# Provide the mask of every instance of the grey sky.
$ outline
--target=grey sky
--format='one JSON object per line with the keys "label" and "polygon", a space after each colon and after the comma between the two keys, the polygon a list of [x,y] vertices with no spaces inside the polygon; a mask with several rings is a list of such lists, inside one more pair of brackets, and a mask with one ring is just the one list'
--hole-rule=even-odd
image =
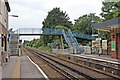
{"label": "grey sky", "polygon": [[9,15],[9,28],[14,28],[14,30],[20,28],[29,28],[27,27],[34,28],[41,28],[42,26],[42,22],[46,17],[49,11],[53,9],[55,7],[60,7],[61,10],[66,11],[66,12],[70,18],[70,19],[73,23],[75,18],[76,19],[81,16],[85,14],[93,13],[97,13],[95,14],[98,15],[101,13],[102,2],[100,2],[104,0],[9,0],[10,8],[11,8],[11,12],[9,13],[10,15],[15,14],[19,16],[18,18],[10,17]]}

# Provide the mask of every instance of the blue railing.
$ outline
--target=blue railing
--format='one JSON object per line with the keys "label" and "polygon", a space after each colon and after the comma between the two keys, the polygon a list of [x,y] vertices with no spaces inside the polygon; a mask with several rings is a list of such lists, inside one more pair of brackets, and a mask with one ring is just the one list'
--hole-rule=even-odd
{"label": "blue railing", "polygon": [[96,38],[90,35],[83,34],[74,32],[71,32],[71,30],[68,30],[68,33],[66,34],[64,30],[63,29],[59,29],[47,28],[42,28],[44,29],[38,28],[21,28],[15,31],[16,34],[30,34],[37,35],[35,34],[49,35],[63,35],[65,40],[68,45],[69,48],[72,48],[72,46],[69,39],[67,35],[69,35],[70,35],[71,38],[73,42],[74,42],[78,53],[81,53],[82,51],[82,50],[79,46],[78,41],[77,43],[76,37],[84,39],[91,40],[95,39]]}
{"label": "blue railing", "polygon": [[50,34],[55,35],[53,34],[58,35],[62,35],[62,29],[56,29],[46,28],[41,29],[43,30],[43,33],[41,34],[46,35],[52,35]]}
{"label": "blue railing", "polygon": [[63,35],[65,40],[68,45],[69,48],[72,48],[72,46],[64,30],[65,29],[56,29],[46,28],[41,29],[43,30],[43,35],[52,35],[50,34],[54,35],[52,34],[59,35]]}
{"label": "blue railing", "polygon": [[[40,29],[42,28],[21,28],[15,31],[17,34],[34,34],[32,35],[37,34],[50,35],[62,35],[62,29],[58,29],[46,28]],[[80,33],[72,32],[72,34],[76,37],[84,39],[91,40],[95,39],[95,37],[93,37],[93,36]]]}
{"label": "blue railing", "polygon": [[20,34],[42,34],[42,29],[40,28],[19,28],[19,29],[15,31],[15,33]]}
{"label": "blue railing", "polygon": [[65,33],[65,32],[62,28],[62,33],[67,44],[68,44],[69,48],[72,48],[72,46],[66,34]]}
{"label": "blue railing", "polygon": [[93,36],[80,33],[72,32],[74,36],[80,38],[90,40],[94,40],[96,38],[94,37]]}
{"label": "blue railing", "polygon": [[79,45],[76,39],[70,29],[69,28],[68,32],[72,40],[75,44],[77,51],[77,53],[82,53],[82,50]]}

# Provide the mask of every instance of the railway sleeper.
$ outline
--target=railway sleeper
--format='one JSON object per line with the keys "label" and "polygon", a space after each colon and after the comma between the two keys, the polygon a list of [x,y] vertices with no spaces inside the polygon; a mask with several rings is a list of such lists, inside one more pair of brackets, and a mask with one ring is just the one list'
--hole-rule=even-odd
{"label": "railway sleeper", "polygon": [[[98,70],[99,68],[102,69],[104,68],[102,68],[98,66],[97,65]],[[73,71],[80,72],[78,71],[74,69]],[[94,65],[95,67],[97,66],[95,65]],[[90,75],[89,77],[91,78]],[[42,53],[41,55],[43,55]],[[114,73],[113,71],[112,73]],[[36,52],[36,51],[35,50],[35,52]],[[38,52],[37,51],[37,53],[38,53]],[[67,66],[66,65],[66,67],[67,67]],[[70,67],[70,69],[71,69],[71,68]],[[93,77],[93,79],[94,79],[94,78]]]}
{"label": "railway sleeper", "polygon": [[48,58],[49,59],[61,65],[66,67],[71,70],[87,78],[88,79],[92,80],[96,80],[94,77],[90,76],[87,75],[82,72],[81,72],[77,70],[75,69],[77,68],[73,68],[71,65],[71,67],[68,65],[61,63],[50,58],[42,54],[38,54]]}
{"label": "railway sleeper", "polygon": [[[120,70],[119,71],[120,68],[116,69],[118,68],[115,68],[116,66],[107,62],[106,62],[103,64],[99,61],[94,60],[93,63],[91,60],[93,59],[89,59],[89,61],[85,59],[81,60],[82,59],[76,59],[72,57],[71,59],[69,55],[69,60],[71,60],[75,62],[77,61],[77,63],[83,64],[90,67],[95,68],[102,71],[110,73],[114,75],[118,75],[116,76],[120,75],[118,74]],[[94,61],[95,61],[95,62],[94,63]],[[97,64],[97,62],[98,62],[98,63]],[[110,65],[111,65],[111,66],[110,67]],[[117,64],[117,66],[118,66],[118,65]]]}
{"label": "railway sleeper", "polygon": [[[39,55],[37,56],[39,56],[45,61],[48,63],[49,63],[49,65],[57,69],[57,71],[58,71],[64,75],[68,78],[71,79],[75,80],[79,80],[79,78],[75,76],[74,76],[70,73],[64,70],[59,67],[58,67],[50,62],[51,61],[47,60]],[[56,62],[55,60],[54,62]],[[45,56],[44,55],[44,57],[45,57]],[[62,71],[63,72],[61,72],[61,71]],[[63,73],[64,73],[65,74],[63,74]]]}

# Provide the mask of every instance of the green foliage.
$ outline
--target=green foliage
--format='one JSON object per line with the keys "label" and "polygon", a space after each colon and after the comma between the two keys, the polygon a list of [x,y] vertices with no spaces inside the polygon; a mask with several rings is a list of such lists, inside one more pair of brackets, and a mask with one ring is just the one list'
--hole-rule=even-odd
{"label": "green foliage", "polygon": [[[113,18],[119,17],[120,15],[120,1],[117,2],[113,0],[113,1],[110,2],[109,0],[105,0],[102,2],[102,6],[103,5],[101,9],[102,9],[102,13],[100,14],[103,18],[104,21],[109,20]],[[110,33],[107,33],[107,37],[106,38],[106,33],[101,31],[100,30],[99,35],[102,39],[105,39],[110,40]]]}
{"label": "green foliage", "polygon": [[87,14],[79,17],[76,21],[75,19],[75,23],[72,28],[73,31],[78,32],[85,34],[90,34],[91,35],[93,33],[97,33],[97,31],[96,30],[92,30],[93,28],[92,29],[93,25],[92,27],[93,21],[97,22],[101,20],[100,19],[97,15],[96,17],[95,14],[91,13],[89,14],[87,16]]}
{"label": "green foliage", "polygon": [[[58,7],[54,8],[52,9],[54,10],[49,11],[47,16],[44,20],[42,24],[43,24],[43,28],[49,28],[64,29],[66,32],[68,29],[72,29],[72,31],[77,32],[79,32],[85,34],[95,34],[98,32],[92,28],[93,21],[97,22],[101,21],[100,17],[96,16],[92,13],[81,16],[76,20],[75,19],[75,23],[73,26],[71,21],[69,21],[70,19],[68,15],[67,13],[66,15],[66,12],[61,11],[60,8],[56,8]],[[116,2],[108,2],[105,0],[102,2],[103,6],[101,9],[102,9],[102,13],[100,14],[103,18],[103,20],[108,20],[113,18],[118,17],[120,16],[120,1]],[[54,41],[55,42],[59,44],[61,43],[60,41],[60,37],[46,36],[42,36],[38,39],[34,39],[31,41],[26,41],[25,40],[24,45],[30,46],[35,48],[39,48],[41,50],[49,50],[50,52],[50,46],[47,45],[47,43],[50,43]],[[103,39],[110,38],[109,32],[107,38],[104,32],[100,31],[99,34],[100,32],[99,36]],[[79,41],[84,45],[86,45],[87,41]],[[64,46],[64,47],[68,47],[65,43]]]}
{"label": "green foliage", "polygon": [[23,44],[27,46],[29,46],[33,48],[40,49],[38,50],[50,52],[51,50],[50,45],[46,46],[45,46],[43,42],[43,38],[41,36],[40,38],[31,40],[32,41],[24,41],[24,43]]}
{"label": "green foliage", "polygon": [[111,37],[110,32],[99,31],[99,37],[103,39],[104,40],[108,40],[109,42]]}
{"label": "green foliage", "polygon": [[29,46],[29,41],[25,40],[24,41],[23,45]]}
{"label": "green foliage", "polygon": [[[47,18],[46,16],[46,20],[45,18],[42,24],[43,24],[43,27],[41,28],[64,28],[62,29],[70,28],[71,30],[72,22],[68,20],[71,18],[68,17],[68,13],[67,15],[66,12],[61,11],[60,8],[52,8],[54,9],[49,12],[48,13]],[[49,43],[54,42],[52,41],[56,39],[52,36],[45,36],[43,37],[44,41],[44,44],[47,45],[47,43]],[[50,42],[48,42],[48,41],[49,41]]]}
{"label": "green foliage", "polygon": [[38,49],[45,52],[49,52],[50,54],[51,50],[51,47],[49,46],[40,46]]}
{"label": "green foliage", "polygon": [[55,26],[56,29],[64,29],[66,32],[68,29],[68,28],[64,26]]}
{"label": "green foliage", "polygon": [[43,45],[43,41],[42,38],[37,38],[39,39],[34,39],[30,41],[25,41],[24,44],[28,45],[26,46],[30,46],[36,48],[37,48]]}
{"label": "green foliage", "polygon": [[56,8],[58,7],[54,8],[52,8],[54,9],[49,12],[48,13],[47,18],[46,16],[46,20],[45,18],[43,22],[42,25],[43,23],[43,28],[55,28],[55,26],[60,26],[58,25],[63,26],[64,26],[68,28],[71,28],[72,24],[72,22],[68,20],[71,18],[68,17],[68,13],[67,15],[66,12],[61,11],[60,8]]}
{"label": "green foliage", "polygon": [[102,2],[103,6],[102,9],[101,7],[102,11],[101,16],[105,19],[103,20],[107,20],[118,17],[120,16],[120,1],[116,2],[117,1],[109,2],[105,0]]}

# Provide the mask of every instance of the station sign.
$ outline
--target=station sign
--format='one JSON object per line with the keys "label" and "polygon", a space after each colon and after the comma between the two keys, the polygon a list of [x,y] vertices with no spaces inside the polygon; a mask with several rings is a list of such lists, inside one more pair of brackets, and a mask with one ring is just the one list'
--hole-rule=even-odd
{"label": "station sign", "polygon": [[10,42],[10,44],[18,44],[18,42]]}
{"label": "station sign", "polygon": [[107,50],[107,40],[102,40],[102,49]]}
{"label": "station sign", "polygon": [[92,40],[92,47],[99,47],[99,40]]}
{"label": "station sign", "polygon": [[116,51],[116,45],[115,41],[111,41],[111,49],[112,51]]}
{"label": "station sign", "polygon": [[92,36],[98,37],[98,34],[92,34]]}

